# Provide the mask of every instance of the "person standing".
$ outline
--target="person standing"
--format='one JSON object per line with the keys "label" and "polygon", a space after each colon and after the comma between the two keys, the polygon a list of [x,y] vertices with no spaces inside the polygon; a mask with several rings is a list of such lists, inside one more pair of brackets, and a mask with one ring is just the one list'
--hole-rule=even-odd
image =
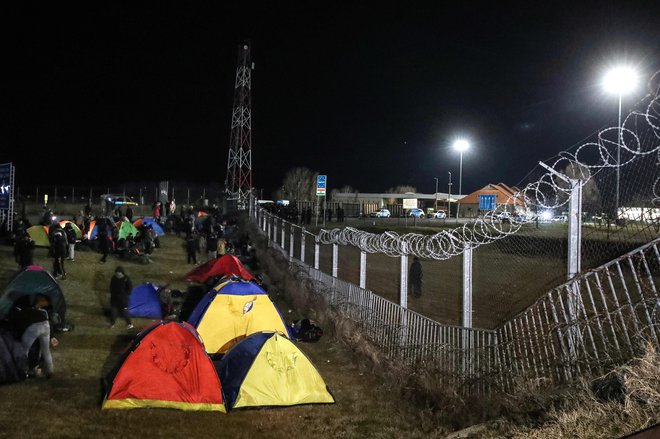
{"label": "person standing", "polygon": [[62,229],[60,228],[54,232],[51,247],[52,245],[53,267],[53,274],[56,279],[63,278],[61,279],[66,279],[66,273],[64,264],[64,260],[67,255],[68,250],[67,239]]}
{"label": "person standing", "polygon": [[77,238],[75,231],[71,223],[67,223],[64,229],[64,233],[65,233],[68,246],[68,257],[67,259],[73,262],[75,261],[75,246]]}
{"label": "person standing", "polygon": [[133,215],[134,215],[132,207],[129,204],[126,209],[126,217],[128,221],[132,223],[133,221]]}
{"label": "person standing", "polygon": [[127,324],[127,329],[131,329],[134,327],[131,319],[128,313],[128,299],[132,289],[132,283],[130,279],[125,273],[123,267],[117,266],[110,283],[110,310],[111,328],[115,327],[117,316],[120,315],[124,318]]}
{"label": "person standing", "polygon": [[14,253],[16,261],[21,268],[24,269],[33,264],[34,252],[35,244],[27,232],[23,232],[16,241],[14,249]]}
{"label": "person standing", "polygon": [[411,292],[414,298],[420,298],[422,293],[422,277],[423,279],[422,267],[419,258],[415,256],[409,272],[409,281],[411,288]]}
{"label": "person standing", "polygon": [[213,260],[213,259],[217,258],[218,242],[218,236],[214,230],[208,236],[206,241],[207,257],[207,261]]}
{"label": "person standing", "polygon": [[198,240],[197,240],[194,232],[189,232],[186,236],[187,263],[192,264],[197,264]]}
{"label": "person standing", "polygon": [[110,251],[110,244],[108,236],[108,232],[107,221],[105,217],[99,217],[96,222],[97,234],[97,239],[99,244],[99,248],[102,254],[101,263],[105,263],[108,255]]}

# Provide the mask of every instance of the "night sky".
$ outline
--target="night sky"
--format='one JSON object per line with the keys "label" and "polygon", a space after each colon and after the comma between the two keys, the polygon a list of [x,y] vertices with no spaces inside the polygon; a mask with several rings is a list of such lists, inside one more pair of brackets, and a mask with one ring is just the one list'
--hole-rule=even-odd
{"label": "night sky", "polygon": [[[606,67],[622,59],[638,68],[644,81],[660,67],[660,16],[656,2],[601,1],[588,6],[570,2],[490,2],[448,6],[449,2],[406,2],[386,9],[382,3],[287,2],[267,7],[230,6],[229,2],[162,2],[90,5],[61,2],[1,11],[2,56],[0,107],[0,162],[14,161],[19,183],[110,184],[139,180],[180,180],[221,183],[225,179],[238,44],[246,37],[252,40],[253,80],[253,176],[255,188],[277,189],[288,169],[301,165],[328,175],[329,190],[348,184],[363,192],[380,192],[397,185],[411,184],[423,192],[433,192],[437,175],[445,191],[447,171],[458,177],[458,154],[448,147],[456,136],[467,136],[474,147],[464,155],[464,193],[492,182],[518,183],[537,162],[564,150],[605,125],[616,125],[617,97],[605,94],[599,85]],[[625,108],[644,95],[644,86],[624,102]]]}

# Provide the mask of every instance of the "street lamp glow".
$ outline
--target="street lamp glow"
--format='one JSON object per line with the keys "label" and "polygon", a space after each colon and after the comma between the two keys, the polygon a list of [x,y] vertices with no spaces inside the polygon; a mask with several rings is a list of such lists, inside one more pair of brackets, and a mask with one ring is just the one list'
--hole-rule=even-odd
{"label": "street lamp glow", "polygon": [[633,68],[626,66],[618,66],[620,67],[613,68],[607,72],[604,78],[603,83],[604,89],[611,93],[619,95],[627,93],[634,90],[636,88],[638,81],[638,77],[637,73]]}
{"label": "street lamp glow", "polygon": [[[455,140],[453,144],[453,148],[460,153],[459,178],[459,188],[458,195],[462,195],[462,173],[463,153],[469,149],[470,145],[468,141],[464,139],[460,139]],[[456,219],[458,220],[460,209],[460,202],[459,200],[456,215]]]}
{"label": "street lamp glow", "polygon": [[606,74],[603,81],[603,86],[606,91],[618,96],[618,123],[616,175],[615,216],[618,220],[620,201],[620,181],[621,145],[623,142],[623,136],[621,120],[622,118],[622,105],[623,95],[634,90],[637,84],[638,80],[636,71],[632,68],[628,66],[621,66],[610,69]]}
{"label": "street lamp glow", "polygon": [[453,148],[459,152],[463,152],[469,149],[470,145],[468,141],[464,139],[457,139],[453,144]]}

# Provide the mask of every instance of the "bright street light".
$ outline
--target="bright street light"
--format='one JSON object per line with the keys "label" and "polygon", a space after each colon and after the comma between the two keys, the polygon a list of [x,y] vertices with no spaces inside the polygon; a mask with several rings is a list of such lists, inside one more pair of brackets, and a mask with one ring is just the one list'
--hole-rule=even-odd
{"label": "bright street light", "polygon": [[618,107],[618,126],[617,149],[616,193],[615,210],[615,220],[618,220],[618,214],[620,203],[619,195],[620,191],[620,152],[623,141],[622,136],[621,116],[622,110],[622,94],[631,92],[636,88],[638,80],[638,76],[636,72],[633,68],[626,66],[619,66],[609,70],[606,74],[603,81],[603,86],[607,92],[618,95],[619,104]]}
{"label": "bright street light", "polygon": [[633,68],[626,66],[618,66],[620,67],[613,68],[606,73],[603,82],[604,87],[609,93],[621,95],[632,91],[637,87],[638,77],[636,72]]}
{"label": "bright street light", "polygon": [[[469,149],[470,144],[467,140],[463,139],[457,139],[453,144],[453,148],[460,153],[459,179],[459,188],[458,195],[462,195],[462,172],[463,152]],[[456,214],[457,220],[460,210],[460,201],[459,199]]]}

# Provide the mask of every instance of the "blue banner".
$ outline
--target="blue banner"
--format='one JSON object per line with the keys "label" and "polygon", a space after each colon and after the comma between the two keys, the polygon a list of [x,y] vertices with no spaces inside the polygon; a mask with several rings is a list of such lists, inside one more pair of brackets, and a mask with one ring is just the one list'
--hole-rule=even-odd
{"label": "blue banner", "polygon": [[11,170],[12,166],[11,162],[6,164],[0,164],[0,209],[9,209],[10,205],[10,201],[12,194],[13,189],[11,186]]}
{"label": "blue banner", "polygon": [[496,195],[487,195],[481,194],[483,195],[479,195],[479,209],[482,210],[491,211],[496,209]]}

